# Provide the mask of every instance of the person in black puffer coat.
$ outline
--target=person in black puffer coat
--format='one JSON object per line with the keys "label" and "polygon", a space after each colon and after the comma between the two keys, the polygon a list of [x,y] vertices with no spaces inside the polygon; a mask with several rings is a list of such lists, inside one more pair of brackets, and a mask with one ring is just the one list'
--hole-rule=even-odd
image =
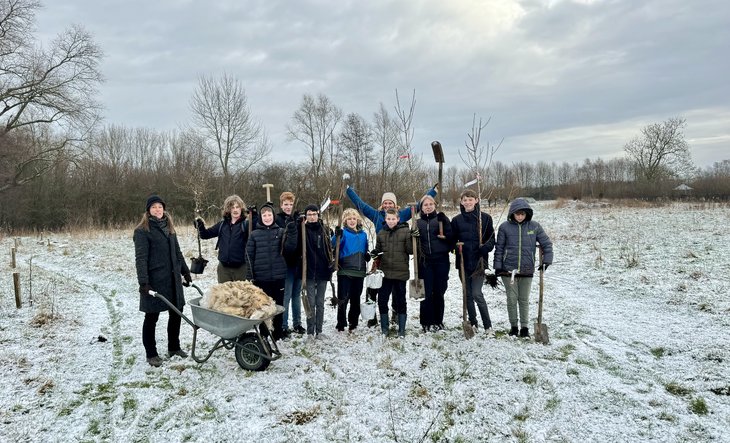
{"label": "person in black puffer coat", "polygon": [[[218,238],[217,244],[219,264],[217,268],[218,283],[230,281],[244,280],[247,278],[246,245],[249,234],[249,225],[252,221],[245,218],[243,211],[245,204],[238,195],[231,195],[225,199],[222,211],[223,219],[210,228],[206,229],[204,222],[201,218],[196,218],[195,224],[202,239]],[[251,228],[255,228],[255,222]]]}
{"label": "person in black puffer coat", "polygon": [[192,280],[189,269],[180,250],[172,218],[165,210],[165,203],[159,196],[153,195],[148,198],[145,211],[140,222],[134,231],[133,238],[135,249],[135,263],[140,296],[139,310],[145,313],[142,332],[142,339],[148,363],[153,366],[160,366],[162,361],[158,354],[156,346],[155,331],[160,312],[169,311],[167,330],[168,336],[168,357],[175,355],[185,358],[187,354],[181,350],[179,338],[181,316],[169,309],[168,305],[151,295],[149,291],[154,291],[160,296],[164,297],[181,312],[185,304],[183,285],[188,287]]}
{"label": "person in black puffer coat", "polygon": [[[488,214],[481,212],[477,192],[467,188],[461,195],[460,213],[453,218],[451,223],[455,242],[463,242],[463,257],[456,250],[456,269],[460,270],[461,260],[464,260],[465,276],[461,276],[467,290],[467,303],[468,319],[473,326],[477,326],[476,311],[474,305],[476,301],[487,336],[493,336],[492,324],[486,301],[482,292],[482,287],[485,279],[484,270],[487,269],[489,252],[494,248],[494,231],[492,217]],[[479,233],[479,215],[481,219],[481,237]]]}
{"label": "person in black puffer coat", "polygon": [[[251,280],[268,295],[275,300],[277,305],[283,305],[284,295],[284,286],[287,270],[285,256],[295,252],[297,239],[296,232],[296,225],[290,224],[292,232],[287,232],[275,223],[274,209],[271,205],[266,204],[259,209],[261,222],[251,235],[246,250]],[[282,315],[278,314],[273,319],[273,338],[277,340],[283,337]]]}
{"label": "person in black puffer coat", "polygon": [[420,235],[419,240],[420,247],[419,262],[419,277],[424,279],[425,299],[420,304],[420,322],[424,332],[431,330],[436,331],[444,328],[443,322],[444,312],[444,295],[447,289],[450,264],[449,254],[453,247],[453,235],[450,222],[447,216],[442,212],[437,213],[435,199],[429,195],[422,197],[420,205],[421,215],[417,222]]}

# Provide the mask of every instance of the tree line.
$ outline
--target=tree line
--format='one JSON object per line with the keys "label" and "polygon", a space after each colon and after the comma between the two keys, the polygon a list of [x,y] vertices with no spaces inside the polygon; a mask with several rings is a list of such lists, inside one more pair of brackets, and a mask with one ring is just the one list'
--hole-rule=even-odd
{"label": "tree line", "polygon": [[[437,166],[426,154],[418,154],[413,146],[416,92],[402,98],[397,89],[393,106],[382,105],[369,117],[345,112],[324,94],[306,94],[286,125],[287,137],[307,155],[302,161],[277,161],[265,129],[250,108],[243,83],[233,75],[201,76],[189,102],[190,120],[175,131],[128,127],[114,123],[102,124],[101,105],[96,98],[103,79],[99,66],[103,53],[83,27],[71,26],[48,45],[37,41],[34,35],[35,13],[42,5],[36,0],[0,0],[0,229],[56,229],[91,226],[114,227],[128,226],[139,218],[146,196],[152,193],[163,195],[176,215],[192,219],[195,210],[207,217],[216,217],[225,196],[238,193],[247,203],[261,205],[265,200],[264,182],[274,184],[274,197],[284,190],[294,192],[300,206],[319,202],[327,196],[337,200],[342,190],[341,175],[346,172],[353,178],[349,181],[366,201],[376,203],[384,191],[394,191],[402,204],[420,197],[424,191],[438,181]],[[726,199],[730,194],[730,160],[725,160],[701,171],[693,167],[683,132],[686,122],[681,116],[647,126],[623,147],[627,157],[608,160],[586,159],[581,162],[518,162],[509,164],[499,161],[499,147],[481,141],[481,132],[488,126],[475,116],[464,144],[464,166],[447,165],[439,188],[444,205],[456,208],[465,183],[480,175],[482,196],[487,201],[506,201],[516,196],[531,196],[538,199],[571,198],[659,198],[688,195],[673,189],[683,180],[694,188],[689,194],[697,198]]]}

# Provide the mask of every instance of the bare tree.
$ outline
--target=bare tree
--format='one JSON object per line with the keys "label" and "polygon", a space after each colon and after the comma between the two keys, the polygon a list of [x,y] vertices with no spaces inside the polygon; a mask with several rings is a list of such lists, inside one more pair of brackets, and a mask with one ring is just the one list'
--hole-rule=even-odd
{"label": "bare tree", "polygon": [[679,117],[673,117],[661,123],[650,124],[641,130],[641,135],[631,140],[624,146],[624,150],[635,163],[641,177],[648,182],[655,182],[663,177],[672,176],[678,176],[690,172],[694,168],[691,158],[689,146],[684,137],[683,129],[686,125],[686,119]]}
{"label": "bare tree", "polygon": [[398,129],[395,121],[389,114],[382,102],[378,111],[374,115],[374,121],[373,128],[375,145],[380,148],[380,152],[378,156],[378,170],[379,180],[377,180],[377,188],[374,195],[380,195],[387,189],[393,189],[391,179],[394,175],[395,165],[394,159],[397,159],[398,139]]}
{"label": "bare tree", "polygon": [[339,156],[341,161],[338,163],[343,166],[345,171],[349,171],[352,177],[352,181],[358,189],[368,175],[374,160],[373,132],[367,121],[359,115],[354,113],[349,113],[346,118],[339,136]]}
{"label": "bare tree", "polygon": [[[10,133],[23,132],[12,137],[14,146],[33,146],[26,151],[12,156],[14,163],[4,163],[2,174],[4,179],[0,186],[0,192],[26,183],[37,178],[60,162],[67,160],[69,151],[89,136],[92,128],[99,120],[100,106],[95,99],[102,76],[98,66],[102,53],[89,34],[78,26],[73,26],[59,34],[47,49],[37,43],[33,34],[36,10],[40,8],[40,2],[33,0],[0,0],[0,137],[8,137]],[[28,143],[17,143],[24,138]],[[36,135],[41,138],[33,140]]]}
{"label": "bare tree", "polygon": [[342,118],[342,111],[326,96],[320,93],[316,98],[308,94],[303,95],[302,104],[292,117],[292,122],[287,125],[287,133],[290,140],[296,140],[304,143],[316,180],[320,176],[328,161],[330,167],[334,165],[335,147],[335,131]]}
{"label": "bare tree", "polygon": [[232,176],[245,174],[251,167],[268,156],[271,151],[271,147],[261,123],[255,119],[250,109],[244,87],[238,79],[226,74],[218,78],[203,76],[199,78],[198,86],[191,99],[190,106],[193,116],[193,127],[205,139],[204,150],[218,162],[223,174],[224,184],[229,184]]}
{"label": "bare tree", "polygon": [[[481,186],[483,178],[488,172],[495,154],[501,146],[502,141],[497,145],[492,145],[488,142],[484,145],[482,144],[481,137],[482,132],[490,122],[491,118],[484,121],[480,118],[477,124],[476,114],[474,114],[471,129],[467,136],[467,142],[465,140],[466,152],[463,156],[460,150],[459,155],[467,168],[477,180],[478,194],[481,200]],[[494,191],[490,190],[487,194],[487,198],[493,198]]]}

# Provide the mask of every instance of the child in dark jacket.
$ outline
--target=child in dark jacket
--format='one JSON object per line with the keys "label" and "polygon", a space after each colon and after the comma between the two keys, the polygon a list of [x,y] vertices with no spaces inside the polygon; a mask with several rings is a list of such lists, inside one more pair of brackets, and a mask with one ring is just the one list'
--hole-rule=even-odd
{"label": "child in dark jacket", "polygon": [[417,223],[420,234],[419,276],[424,279],[425,299],[420,304],[420,320],[423,331],[435,331],[443,329],[444,305],[444,295],[447,289],[450,264],[449,253],[453,248],[453,235],[449,218],[442,212],[437,212],[435,200],[429,194],[422,198],[420,203],[421,215]]}
{"label": "child in dark jacket", "polygon": [[303,245],[306,249],[306,294],[309,306],[312,311],[307,319],[307,333],[310,338],[324,338],[322,332],[324,317],[324,300],[327,284],[331,280],[333,259],[330,237],[330,232],[327,232],[319,219],[319,207],[311,203],[305,209],[304,213],[306,220],[304,227],[306,231],[306,245],[303,244],[301,231],[298,236],[298,256],[302,257]]}
{"label": "child in dark jacket", "polygon": [[536,268],[535,261],[536,246],[539,242],[543,254],[541,266],[543,271],[553,262],[552,242],[538,222],[532,220],[533,210],[524,199],[518,198],[510,204],[508,219],[500,225],[495,248],[494,263],[495,273],[500,276],[506,289],[508,313],[511,328],[509,335],[515,337],[518,333],[518,327],[517,306],[519,302],[519,320],[521,327],[519,331],[519,337],[529,338],[529,298],[533,274]]}
{"label": "child in dark jacket", "polygon": [[[360,313],[360,296],[362,292],[364,279],[366,272],[366,264],[370,258],[368,251],[368,240],[366,232],[362,228],[362,219],[356,209],[348,208],[342,213],[342,221],[344,228],[337,228],[332,239],[333,248],[337,249],[337,243],[339,239],[339,254],[337,276],[337,293],[338,301],[336,330],[341,331],[349,324],[348,330],[351,334],[357,326]],[[346,311],[349,303],[349,315]]]}
{"label": "child in dark jacket", "polygon": [[409,261],[409,255],[413,253],[411,236],[418,236],[417,232],[412,234],[406,223],[401,223],[396,208],[386,210],[385,219],[385,226],[377,235],[376,246],[371,255],[380,257],[380,269],[384,274],[382,285],[378,293],[378,306],[380,314],[381,330],[384,336],[388,336],[388,302],[392,291],[393,297],[393,305],[398,317],[398,337],[404,337],[407,317],[406,288],[406,281],[410,278]]}
{"label": "child in dark jacket", "polygon": [[[479,310],[485,331],[489,337],[493,335],[492,325],[486,301],[482,292],[482,288],[485,278],[484,271],[488,266],[488,256],[494,245],[494,230],[491,216],[480,211],[478,193],[468,188],[461,195],[460,213],[453,218],[451,223],[455,242],[463,242],[463,257],[457,253],[456,260],[456,269],[460,270],[461,260],[464,260],[464,271],[466,275],[461,277],[466,286],[468,319],[473,326],[477,326],[476,310],[474,306],[475,302]],[[479,230],[481,216],[481,235]]]}
{"label": "child in dark jacket", "polygon": [[[269,296],[274,299],[277,305],[282,305],[284,298],[284,286],[287,269],[287,264],[284,256],[295,252],[297,239],[296,232],[296,225],[292,224],[289,232],[285,236],[285,230],[275,223],[274,211],[272,206],[265,204],[260,210],[261,223],[252,233],[246,249],[251,280]],[[275,341],[283,337],[282,314],[277,314],[273,319],[274,330],[272,335]]]}

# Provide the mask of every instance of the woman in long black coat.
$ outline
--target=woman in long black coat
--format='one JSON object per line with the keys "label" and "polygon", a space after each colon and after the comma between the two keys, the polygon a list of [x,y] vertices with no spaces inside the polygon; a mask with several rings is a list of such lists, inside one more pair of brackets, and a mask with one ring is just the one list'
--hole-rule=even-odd
{"label": "woman in long black coat", "polygon": [[[172,303],[181,312],[185,303],[182,285],[189,286],[191,279],[190,271],[180,250],[172,219],[165,211],[165,203],[159,196],[153,195],[148,198],[145,211],[139,224],[134,231],[135,260],[140,296],[139,310],[145,313],[142,334],[142,338],[148,363],[153,366],[159,366],[163,363],[156,350],[155,328],[161,312],[169,310],[168,306],[162,301],[152,296],[149,291],[154,291]],[[181,350],[179,338],[181,316],[170,310],[167,328],[168,338],[168,358],[177,355],[185,359],[188,354]]]}

